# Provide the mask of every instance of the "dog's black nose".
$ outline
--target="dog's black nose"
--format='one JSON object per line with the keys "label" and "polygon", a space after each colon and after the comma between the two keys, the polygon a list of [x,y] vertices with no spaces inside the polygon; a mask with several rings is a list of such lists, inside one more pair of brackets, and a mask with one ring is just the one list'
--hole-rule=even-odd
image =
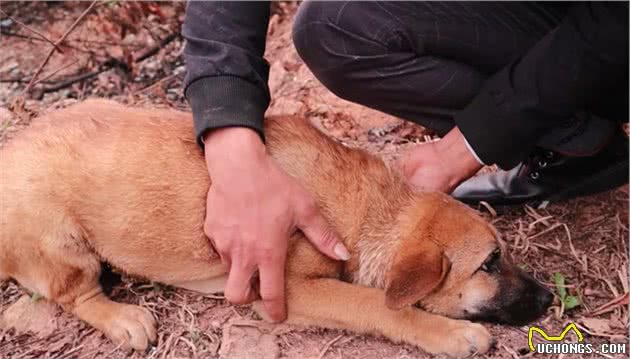
{"label": "dog's black nose", "polygon": [[540,288],[537,297],[537,303],[542,310],[546,309],[551,305],[554,298],[553,294],[548,290],[545,288]]}

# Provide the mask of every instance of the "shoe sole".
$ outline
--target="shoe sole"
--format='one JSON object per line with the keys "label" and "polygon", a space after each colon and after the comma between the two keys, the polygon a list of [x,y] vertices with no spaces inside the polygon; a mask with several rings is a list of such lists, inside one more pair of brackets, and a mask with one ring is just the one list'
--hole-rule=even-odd
{"label": "shoe sole", "polygon": [[[611,190],[628,183],[630,178],[629,171],[630,167],[628,162],[622,161],[598,173],[583,180],[576,185],[566,189],[562,190],[558,193],[546,198],[539,199],[537,200],[560,201],[583,196],[595,194]],[[615,179],[611,182],[609,179]]]}

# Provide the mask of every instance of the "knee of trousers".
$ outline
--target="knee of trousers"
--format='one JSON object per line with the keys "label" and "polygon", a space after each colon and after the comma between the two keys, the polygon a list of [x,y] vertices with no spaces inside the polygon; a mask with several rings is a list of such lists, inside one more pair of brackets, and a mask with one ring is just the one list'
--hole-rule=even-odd
{"label": "knee of trousers", "polygon": [[307,1],[300,5],[294,22],[292,34],[294,45],[298,54],[317,79],[332,92],[343,99],[354,100],[350,96],[352,83],[351,78],[352,67],[349,59],[351,55],[345,54],[344,41],[348,41],[347,34],[333,23],[334,17],[342,3],[338,2],[329,2]]}

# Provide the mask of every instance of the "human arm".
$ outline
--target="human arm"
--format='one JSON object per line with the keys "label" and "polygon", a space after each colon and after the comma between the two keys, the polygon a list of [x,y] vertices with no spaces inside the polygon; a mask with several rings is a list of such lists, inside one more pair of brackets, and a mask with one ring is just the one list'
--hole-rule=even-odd
{"label": "human arm", "polygon": [[[310,241],[322,252],[335,259],[347,259],[349,255],[330,227],[324,220],[311,196],[292,178],[283,172],[268,154],[264,145],[263,118],[270,99],[267,81],[269,67],[263,57],[269,14],[269,3],[216,2],[188,2],[183,31],[187,43],[184,55],[188,72],[185,81],[185,94],[192,107],[197,141],[204,148],[206,161],[212,183],[207,196],[206,216],[204,231],[230,269],[225,289],[225,297],[232,303],[247,303],[257,298],[252,289],[252,280],[260,280],[260,293],[266,310],[274,320],[283,320],[286,315],[284,287],[284,270],[289,235],[296,229],[302,230]],[[259,278],[254,278],[257,270]]]}

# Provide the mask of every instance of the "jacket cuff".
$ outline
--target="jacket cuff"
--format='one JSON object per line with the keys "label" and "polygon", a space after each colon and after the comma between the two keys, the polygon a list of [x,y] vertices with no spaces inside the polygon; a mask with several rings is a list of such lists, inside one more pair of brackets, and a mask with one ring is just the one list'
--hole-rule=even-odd
{"label": "jacket cuff", "polygon": [[504,98],[505,94],[500,91],[483,89],[465,109],[455,116],[455,123],[464,136],[470,148],[481,163],[489,165],[494,164],[505,170],[513,168],[529,155],[534,148],[536,132],[521,119],[508,119],[507,109],[501,108],[505,105]]}
{"label": "jacket cuff", "polygon": [[483,166],[487,166],[487,164],[483,162],[476,152],[472,147],[466,138],[464,136],[464,142],[467,148],[472,155],[479,164]]}
{"label": "jacket cuff", "polygon": [[192,109],[196,139],[199,146],[203,149],[204,145],[202,140],[205,133],[211,130],[228,127],[246,127],[256,131],[264,142],[265,141],[263,128],[264,114],[270,101],[269,94],[263,89],[241,78],[232,76],[203,77],[191,83],[185,90],[185,95]]}

